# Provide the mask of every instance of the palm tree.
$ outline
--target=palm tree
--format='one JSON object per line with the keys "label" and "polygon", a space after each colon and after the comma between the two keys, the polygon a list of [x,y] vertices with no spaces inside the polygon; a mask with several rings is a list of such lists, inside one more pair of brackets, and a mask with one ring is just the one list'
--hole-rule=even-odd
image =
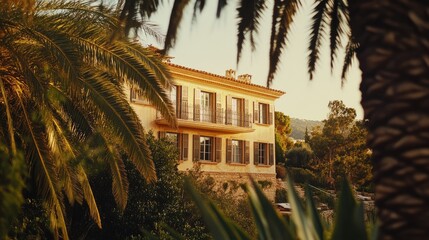
{"label": "palm tree", "polygon": [[150,51],[120,35],[113,40],[112,33],[120,28],[112,10],[105,7],[76,2],[61,1],[49,2],[40,1],[32,5],[30,0],[24,9],[24,1],[2,1],[5,7],[0,8],[0,111],[1,117],[0,138],[10,153],[5,161],[12,161],[19,152],[24,152],[30,182],[36,186],[41,197],[46,200],[51,225],[56,238],[68,239],[64,203],[64,197],[70,204],[86,202],[92,217],[98,226],[102,227],[100,217],[87,175],[92,162],[103,161],[110,167],[112,178],[112,191],[120,210],[125,208],[127,200],[128,183],[121,155],[125,153],[138,170],[149,182],[156,179],[154,167],[148,147],[145,141],[145,134],[136,114],[128,103],[123,85],[133,85],[160,110],[163,115],[174,125],[175,119],[173,108],[165,90],[171,86],[171,78],[168,71],[159,58]]}
{"label": "palm tree", "polygon": [[[429,226],[429,222],[425,220],[429,215],[428,199],[429,171],[429,108],[428,99],[429,91],[427,81],[429,77],[428,44],[429,17],[427,1],[333,0],[315,0],[310,42],[309,71],[311,78],[315,68],[323,34],[329,31],[329,40],[331,51],[331,67],[343,34],[349,38],[344,61],[343,78],[356,52],[362,74],[361,91],[365,117],[368,121],[369,134],[368,145],[372,150],[375,174],[376,203],[380,220],[381,239],[426,239]],[[274,0],[270,53],[270,65],[267,84],[271,83],[275,74],[280,54],[285,45],[290,24],[297,9],[300,5],[298,0]],[[245,37],[249,37],[253,46],[253,35],[258,29],[261,12],[267,8],[264,0],[244,0],[239,2],[237,10],[239,22],[238,27],[237,60],[240,54]],[[192,1],[186,0],[175,0],[165,43],[165,51],[173,45],[183,12],[184,7]],[[155,3],[149,11],[155,11],[158,1],[126,0],[120,17],[124,20],[133,18],[139,11],[132,11],[134,4],[139,5],[140,9],[150,2]],[[205,5],[206,0],[194,0],[194,11],[201,11]],[[227,0],[218,0],[217,17],[226,5]]]}

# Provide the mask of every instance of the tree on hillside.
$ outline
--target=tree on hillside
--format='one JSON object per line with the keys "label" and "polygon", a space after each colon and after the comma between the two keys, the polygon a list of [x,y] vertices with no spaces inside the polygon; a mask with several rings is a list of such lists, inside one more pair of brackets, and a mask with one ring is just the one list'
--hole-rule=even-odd
{"label": "tree on hillside", "polygon": [[[124,84],[133,85],[158,108],[171,123],[175,122],[174,111],[165,89],[170,87],[171,83],[170,75],[161,61],[148,50],[119,34],[113,42],[112,33],[120,28],[120,24],[114,16],[113,10],[84,3],[64,1],[19,1],[1,0],[0,17],[0,116],[1,162],[9,164],[13,170],[20,153],[24,154],[28,175],[27,184],[36,186],[40,198],[44,199],[55,238],[68,239],[68,235],[65,217],[65,198],[69,204],[86,202],[92,217],[97,225],[101,227],[101,220],[88,178],[90,162],[105,161],[110,168],[114,198],[120,209],[124,209],[127,203],[128,183],[123,163],[120,157],[118,148],[123,150],[137,169],[149,182],[156,179],[155,171],[148,146],[144,140],[145,134],[137,116],[129,104],[124,91]],[[1,198],[0,221],[3,224],[5,198]],[[0,239],[5,235],[4,229],[0,228]],[[1,185],[10,183],[1,181]]]}
{"label": "tree on hillside", "polygon": [[289,136],[291,132],[291,124],[289,116],[288,116],[281,112],[276,111],[275,114],[275,128],[276,158],[276,162],[279,163],[284,163],[285,161],[285,154],[287,150],[287,149],[291,147],[293,143],[289,140]]}
{"label": "tree on hillside", "polygon": [[370,156],[369,151],[365,144],[367,133],[363,123],[355,120],[356,114],[354,109],[346,107],[342,101],[335,100],[328,104],[330,111],[327,118],[324,122],[323,128],[317,128],[312,131],[309,141],[311,147],[317,160],[314,169],[318,170],[323,178],[327,179],[328,183],[333,184],[341,180],[342,176],[347,176],[350,180],[352,184],[358,185],[363,184],[367,184],[371,179],[371,169],[369,159]]}

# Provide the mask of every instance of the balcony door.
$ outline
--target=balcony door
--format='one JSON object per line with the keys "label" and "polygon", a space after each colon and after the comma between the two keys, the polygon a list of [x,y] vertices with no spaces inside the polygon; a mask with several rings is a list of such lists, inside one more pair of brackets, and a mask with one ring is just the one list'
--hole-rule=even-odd
{"label": "balcony door", "polygon": [[201,91],[200,98],[200,108],[201,106],[200,117],[201,121],[208,122],[212,122],[213,120],[213,94],[208,92]]}
{"label": "balcony door", "polygon": [[242,99],[236,98],[232,98],[231,104],[231,108],[232,112],[231,111],[232,117],[232,125],[237,126],[242,126]]}

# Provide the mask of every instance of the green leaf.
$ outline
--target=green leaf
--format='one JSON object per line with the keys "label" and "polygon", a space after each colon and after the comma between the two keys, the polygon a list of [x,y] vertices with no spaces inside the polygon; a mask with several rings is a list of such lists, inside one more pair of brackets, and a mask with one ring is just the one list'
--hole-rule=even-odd
{"label": "green leaf", "polygon": [[364,217],[363,211],[364,212],[363,206],[360,202],[359,205],[355,200],[353,192],[349,184],[346,180],[343,180],[339,201],[337,206],[335,210],[335,225],[332,237],[332,240],[340,240],[344,239],[357,240],[364,240],[368,239],[365,228]]}
{"label": "green leaf", "polygon": [[296,239],[296,236],[293,235],[289,227],[285,221],[280,215],[278,211],[274,208],[272,204],[266,197],[256,182],[252,180],[252,187],[247,189],[249,196],[251,207],[253,213],[257,228],[259,239]]}
{"label": "green leaf", "polygon": [[307,218],[307,214],[304,210],[303,206],[299,197],[295,190],[293,182],[288,173],[287,185],[288,183],[288,199],[290,203],[292,211],[292,219],[294,222],[296,229],[298,239],[317,239],[317,235],[314,235],[317,231],[311,221]]}
{"label": "green leaf", "polygon": [[215,240],[225,240],[232,239],[230,240],[241,239],[250,239],[236,224],[223,215],[223,213],[209,200],[204,200],[192,184],[190,180],[186,178],[185,183],[185,190],[188,192],[200,211],[202,216],[210,231],[212,235]]}

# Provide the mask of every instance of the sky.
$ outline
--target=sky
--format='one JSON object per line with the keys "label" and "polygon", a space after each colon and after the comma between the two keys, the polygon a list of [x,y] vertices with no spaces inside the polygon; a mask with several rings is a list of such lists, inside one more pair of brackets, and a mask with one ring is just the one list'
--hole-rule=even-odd
{"label": "sky", "polygon": [[[289,34],[289,40],[286,48],[282,55],[277,73],[271,87],[287,93],[276,101],[276,111],[280,111],[293,118],[297,118],[313,120],[321,120],[326,119],[329,110],[328,103],[333,100],[342,100],[346,106],[356,109],[358,119],[362,119],[363,111],[360,103],[361,95],[359,90],[360,76],[357,60],[355,60],[343,88],[341,84],[341,74],[343,55],[340,50],[332,75],[329,62],[329,43],[325,42],[314,78],[310,82],[307,70],[307,62],[311,9],[311,5],[308,0],[304,0],[303,5],[296,17]],[[244,47],[239,65],[236,61],[237,50],[236,45],[237,40],[236,33],[236,9],[231,0],[218,20],[215,15],[217,1],[207,1],[207,5],[203,12],[197,15],[197,21],[192,22],[193,6],[187,8],[178,33],[178,37],[174,46],[167,54],[173,57],[172,63],[221,75],[225,75],[225,70],[232,69],[237,71],[237,76],[246,73],[252,75],[252,83],[266,86],[269,63],[268,53],[271,21],[271,10],[265,12],[256,40],[257,42],[256,50],[252,52],[248,44]],[[161,33],[166,34],[172,5],[164,2],[162,8],[150,18],[150,22],[158,25],[158,29]],[[163,44],[142,35],[141,40],[143,44],[151,44],[163,49]]]}

